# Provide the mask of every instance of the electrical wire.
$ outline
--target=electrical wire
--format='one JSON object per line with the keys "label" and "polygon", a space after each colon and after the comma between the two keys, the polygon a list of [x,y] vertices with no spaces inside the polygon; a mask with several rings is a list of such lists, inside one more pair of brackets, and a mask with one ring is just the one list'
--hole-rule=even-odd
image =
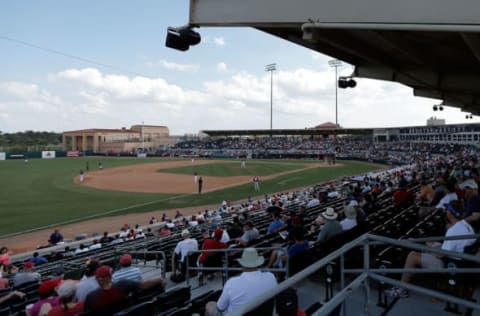
{"label": "electrical wire", "polygon": [[122,72],[127,73],[134,75],[139,76],[150,78],[150,77],[140,73],[101,62],[96,61],[91,59],[63,52],[53,49],[41,46],[17,39],[6,36],[0,34],[0,39],[25,46],[36,49],[53,54],[59,55],[68,58],[73,59],[87,63]]}

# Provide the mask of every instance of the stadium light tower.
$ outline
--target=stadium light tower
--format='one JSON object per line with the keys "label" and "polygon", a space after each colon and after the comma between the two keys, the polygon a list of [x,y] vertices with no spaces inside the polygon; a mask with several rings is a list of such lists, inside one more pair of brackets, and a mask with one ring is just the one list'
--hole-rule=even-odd
{"label": "stadium light tower", "polygon": [[274,63],[266,65],[265,70],[271,73],[271,77],[270,96],[270,128],[271,134],[272,136],[273,124],[273,73],[276,69],[276,63]]}
{"label": "stadium light tower", "polygon": [[338,87],[337,83],[338,79],[338,68],[342,66],[342,62],[339,60],[336,59],[328,61],[329,66],[333,68],[335,68],[335,111],[335,123],[338,128]]}
{"label": "stadium light tower", "polygon": [[144,136],[144,121],[142,121],[141,135],[142,141],[142,153],[146,152],[145,151]]}

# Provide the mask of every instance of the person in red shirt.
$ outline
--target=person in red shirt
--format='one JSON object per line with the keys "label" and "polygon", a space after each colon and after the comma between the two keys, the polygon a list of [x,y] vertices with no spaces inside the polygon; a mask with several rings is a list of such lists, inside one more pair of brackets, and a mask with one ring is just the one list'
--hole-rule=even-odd
{"label": "person in red shirt", "polygon": [[393,194],[393,202],[394,206],[404,206],[413,201],[414,196],[413,196],[411,192],[409,192],[405,183],[401,181],[399,185],[399,187]]}
{"label": "person in red shirt", "polygon": [[[207,234],[202,245],[202,250],[210,250],[223,249],[227,247],[226,243],[220,241],[223,235],[223,229],[215,229],[213,238],[208,236],[208,231],[206,232]],[[221,260],[222,253],[216,252],[202,252],[199,258],[199,267],[214,267],[218,266],[217,261]],[[204,274],[212,275],[207,273],[201,273],[199,279],[200,283],[203,283],[203,278]]]}
{"label": "person in red shirt", "polygon": [[123,279],[116,282],[112,282],[112,268],[106,265],[102,265],[96,270],[95,275],[99,288],[89,293],[86,298],[84,304],[84,309],[89,312],[89,315],[96,316],[110,316],[128,306],[129,301],[128,298],[135,294],[139,293],[143,291],[155,288],[159,290],[164,289],[166,285],[166,281],[164,279],[160,278],[151,279],[140,282]]}
{"label": "person in red shirt", "polygon": [[2,265],[7,266],[10,264],[10,259],[11,251],[6,247],[2,247],[0,250],[0,264],[4,264]]}

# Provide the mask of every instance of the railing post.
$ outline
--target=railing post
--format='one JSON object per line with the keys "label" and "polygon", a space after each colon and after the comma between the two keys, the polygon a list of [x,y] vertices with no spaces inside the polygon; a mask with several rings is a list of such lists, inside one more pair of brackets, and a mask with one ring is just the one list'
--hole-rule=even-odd
{"label": "railing post", "polygon": [[[370,273],[369,271],[370,265],[370,253],[369,244],[370,238],[367,236],[364,241],[364,249],[363,253],[364,257],[364,271],[369,277]],[[364,286],[365,294],[364,311],[364,315],[368,315],[368,309],[370,294],[369,281],[368,276],[363,282]]]}
{"label": "railing post", "polygon": [[189,263],[190,251],[188,252],[187,253],[185,260],[186,258],[186,282],[188,286],[190,284],[189,277],[189,267],[190,269]]}
{"label": "railing post", "polygon": [[[345,262],[344,253],[341,253],[340,260],[340,280],[341,290],[343,290],[345,286],[345,281],[344,268]],[[346,311],[345,302],[344,300],[341,304],[342,315],[345,316],[346,316]]]}
{"label": "railing post", "polygon": [[[224,266],[224,272],[222,272],[222,280],[223,286],[225,283],[227,279],[228,281],[229,276],[228,267],[228,253],[226,250],[224,253],[225,257]],[[225,273],[225,278],[223,278],[223,273]]]}

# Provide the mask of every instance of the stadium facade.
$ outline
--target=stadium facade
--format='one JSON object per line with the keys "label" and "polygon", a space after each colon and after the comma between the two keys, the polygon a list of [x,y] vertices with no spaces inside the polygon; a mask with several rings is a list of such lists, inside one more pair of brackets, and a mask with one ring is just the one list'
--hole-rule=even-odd
{"label": "stadium facade", "polygon": [[63,150],[91,151],[95,153],[108,153],[135,152],[142,150],[150,151],[166,145],[173,144],[176,140],[170,136],[168,127],[164,126],[146,125],[134,125],[129,129],[125,128],[117,129],[86,129],[62,132]]}

